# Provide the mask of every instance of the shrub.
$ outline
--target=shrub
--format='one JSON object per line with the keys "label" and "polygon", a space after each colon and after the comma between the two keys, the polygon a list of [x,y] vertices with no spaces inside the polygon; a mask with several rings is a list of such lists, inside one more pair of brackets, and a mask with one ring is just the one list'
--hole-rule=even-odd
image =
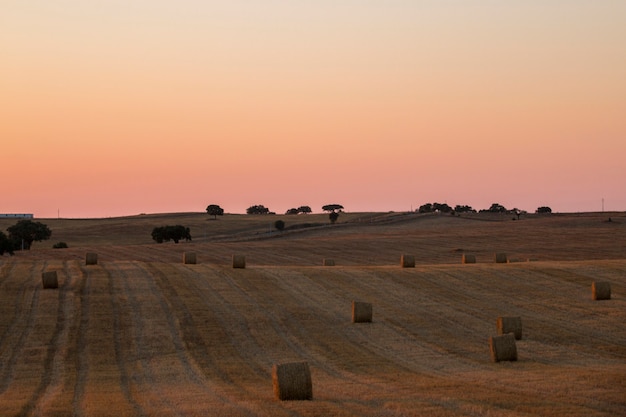
{"label": "shrub", "polygon": [[66,242],[60,241],[62,242],[55,243],[52,247],[56,249],[68,248],[68,246]]}
{"label": "shrub", "polygon": [[164,241],[168,241],[172,240],[176,243],[183,239],[187,241],[192,240],[190,233],[190,229],[181,225],[177,225],[173,226],[155,227],[151,234],[152,238],[158,243],[163,243]]}
{"label": "shrub", "polygon": [[278,220],[276,221],[275,221],[274,225],[276,229],[282,232],[284,230],[285,226],[285,222],[282,220]]}

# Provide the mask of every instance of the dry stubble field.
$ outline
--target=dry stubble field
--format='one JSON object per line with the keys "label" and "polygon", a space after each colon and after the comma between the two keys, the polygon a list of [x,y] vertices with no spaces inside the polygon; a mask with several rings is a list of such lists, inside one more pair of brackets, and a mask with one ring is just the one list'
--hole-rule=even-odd
{"label": "dry stubble field", "polygon": [[[344,214],[336,226],[325,226],[325,215],[260,217],[231,215],[208,221],[206,214],[147,215],[128,218],[81,220],[43,219],[53,232],[52,240],[35,244],[31,251],[0,258],[0,416],[473,416],[626,416],[626,217],[623,213],[528,216],[513,222],[510,217],[481,215],[459,217],[392,213],[388,214]],[[305,360],[311,365],[314,400],[280,402],[273,398],[271,372],[273,363]],[[488,345],[498,316],[521,316],[524,336],[517,343],[519,361],[492,363]],[[157,244],[149,241],[152,227],[179,223],[191,227],[194,242]],[[373,323],[351,324],[351,301],[372,302],[374,311]],[[592,301],[591,282],[610,281],[612,300]],[[289,225],[307,222],[321,226],[269,233],[271,223],[280,217]],[[59,290],[42,289],[41,272],[57,270]],[[230,256],[234,253],[246,254],[247,269],[231,269]],[[415,255],[417,268],[399,268],[401,253]],[[494,264],[493,253],[506,252],[516,263]],[[462,252],[476,254],[478,264],[460,265]],[[184,251],[197,253],[197,265],[181,264]],[[98,252],[98,265],[85,265],[85,252]],[[71,245],[67,250],[48,249],[60,239]],[[336,259],[336,267],[321,267],[323,257]],[[1,220],[2,231],[15,222]]]}

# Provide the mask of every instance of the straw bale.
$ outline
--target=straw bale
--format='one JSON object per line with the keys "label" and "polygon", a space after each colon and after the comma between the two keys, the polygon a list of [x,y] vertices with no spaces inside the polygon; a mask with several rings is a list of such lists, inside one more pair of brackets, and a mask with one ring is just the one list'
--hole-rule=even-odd
{"label": "straw bale", "polygon": [[609,282],[592,282],[592,300],[611,300],[611,288]]}
{"label": "straw bale", "polygon": [[42,273],[42,280],[43,288],[46,289],[54,289],[58,288],[58,279],[57,272],[55,271],[48,271]]}
{"label": "straw bale", "polygon": [[194,252],[184,252],[183,255],[183,263],[186,264],[196,264],[197,262],[196,253]]}
{"label": "straw bale", "polygon": [[352,301],[352,323],[361,323],[372,322],[373,309],[371,303]]}
{"label": "straw bale", "polygon": [[272,371],[273,389],[275,398],[282,401],[287,400],[312,400],[312,383],[310,370],[307,362],[290,362],[288,363],[274,364]]}
{"label": "straw bale", "polygon": [[335,261],[333,259],[329,259],[327,258],[323,260],[323,266],[335,266]]}
{"label": "straw bale", "polygon": [[498,263],[507,263],[508,261],[508,259],[506,253],[496,253],[495,256],[495,262]]}
{"label": "straw bale", "polygon": [[471,264],[476,263],[476,259],[475,255],[465,254],[463,254],[462,257],[462,263],[465,264]]}
{"label": "straw bale", "polygon": [[489,338],[489,342],[491,358],[493,362],[506,361],[517,361],[517,352],[514,333],[508,333],[508,334],[497,336],[492,336]]}
{"label": "straw bale", "polygon": [[522,324],[521,317],[498,317],[496,322],[497,332],[498,335],[505,335],[503,334],[513,333],[516,340],[522,340]]}
{"label": "straw bale", "polygon": [[246,267],[245,255],[234,255],[233,254],[232,259],[233,268],[240,268],[242,269]]}
{"label": "straw bale", "polygon": [[85,261],[86,265],[97,265],[98,261],[98,257],[97,253],[86,253],[86,257]]}
{"label": "straw bale", "polygon": [[404,268],[414,268],[415,266],[415,257],[411,255],[402,254],[401,259],[401,267]]}

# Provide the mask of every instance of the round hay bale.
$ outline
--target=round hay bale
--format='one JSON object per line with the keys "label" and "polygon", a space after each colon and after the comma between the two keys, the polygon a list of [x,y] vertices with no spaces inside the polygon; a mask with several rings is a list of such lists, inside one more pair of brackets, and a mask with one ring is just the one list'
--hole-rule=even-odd
{"label": "round hay bale", "polygon": [[196,254],[195,252],[184,252],[183,255],[183,263],[186,264],[196,264],[197,261]]}
{"label": "round hay bale", "polygon": [[85,261],[86,265],[97,265],[98,261],[98,257],[97,253],[86,253],[86,256]]}
{"label": "round hay bale", "polygon": [[42,280],[43,288],[46,289],[57,289],[58,287],[58,279],[57,272],[55,271],[48,271],[42,273]]}
{"label": "round hay bale", "polygon": [[354,301],[352,303],[352,323],[371,323],[373,314],[373,308],[371,303]]}
{"label": "round hay bale", "polygon": [[508,334],[497,336],[492,336],[489,338],[489,342],[491,358],[493,362],[506,361],[517,361],[517,351],[515,341],[515,337],[513,333],[508,333]]}
{"label": "round hay bale", "polygon": [[496,253],[495,256],[495,262],[498,263],[508,263],[508,259],[506,253]]}
{"label": "round hay bale", "polygon": [[502,335],[510,333],[513,333],[516,340],[522,340],[522,324],[521,317],[498,317],[496,325],[497,329],[497,334]]}
{"label": "round hay bale", "polygon": [[611,300],[611,288],[609,282],[592,282],[592,300]]}
{"label": "round hay bale", "polygon": [[333,259],[329,259],[327,258],[323,260],[323,266],[335,266],[335,261]]}
{"label": "round hay bale", "polygon": [[463,254],[462,257],[462,263],[465,264],[472,264],[476,263],[476,259],[475,255],[465,254]]}
{"label": "round hay bale", "polygon": [[411,255],[409,255],[403,254],[402,256],[401,254],[401,259],[400,263],[402,268],[414,268],[415,266],[415,257]]}
{"label": "round hay bale", "polygon": [[312,383],[310,370],[307,362],[291,362],[289,363],[274,364],[272,371],[273,389],[275,398],[282,401],[289,400],[312,400]]}
{"label": "round hay bale", "polygon": [[244,269],[246,266],[245,256],[243,255],[233,255],[232,258],[232,262],[233,268],[237,268]]}

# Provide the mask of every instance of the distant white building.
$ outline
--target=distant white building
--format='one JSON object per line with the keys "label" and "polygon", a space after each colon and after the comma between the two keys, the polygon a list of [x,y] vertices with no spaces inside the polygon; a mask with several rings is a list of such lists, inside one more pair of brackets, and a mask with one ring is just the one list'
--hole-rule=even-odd
{"label": "distant white building", "polygon": [[4,214],[0,213],[0,218],[13,218],[30,219],[34,218],[34,215],[32,214],[27,213],[19,214]]}

